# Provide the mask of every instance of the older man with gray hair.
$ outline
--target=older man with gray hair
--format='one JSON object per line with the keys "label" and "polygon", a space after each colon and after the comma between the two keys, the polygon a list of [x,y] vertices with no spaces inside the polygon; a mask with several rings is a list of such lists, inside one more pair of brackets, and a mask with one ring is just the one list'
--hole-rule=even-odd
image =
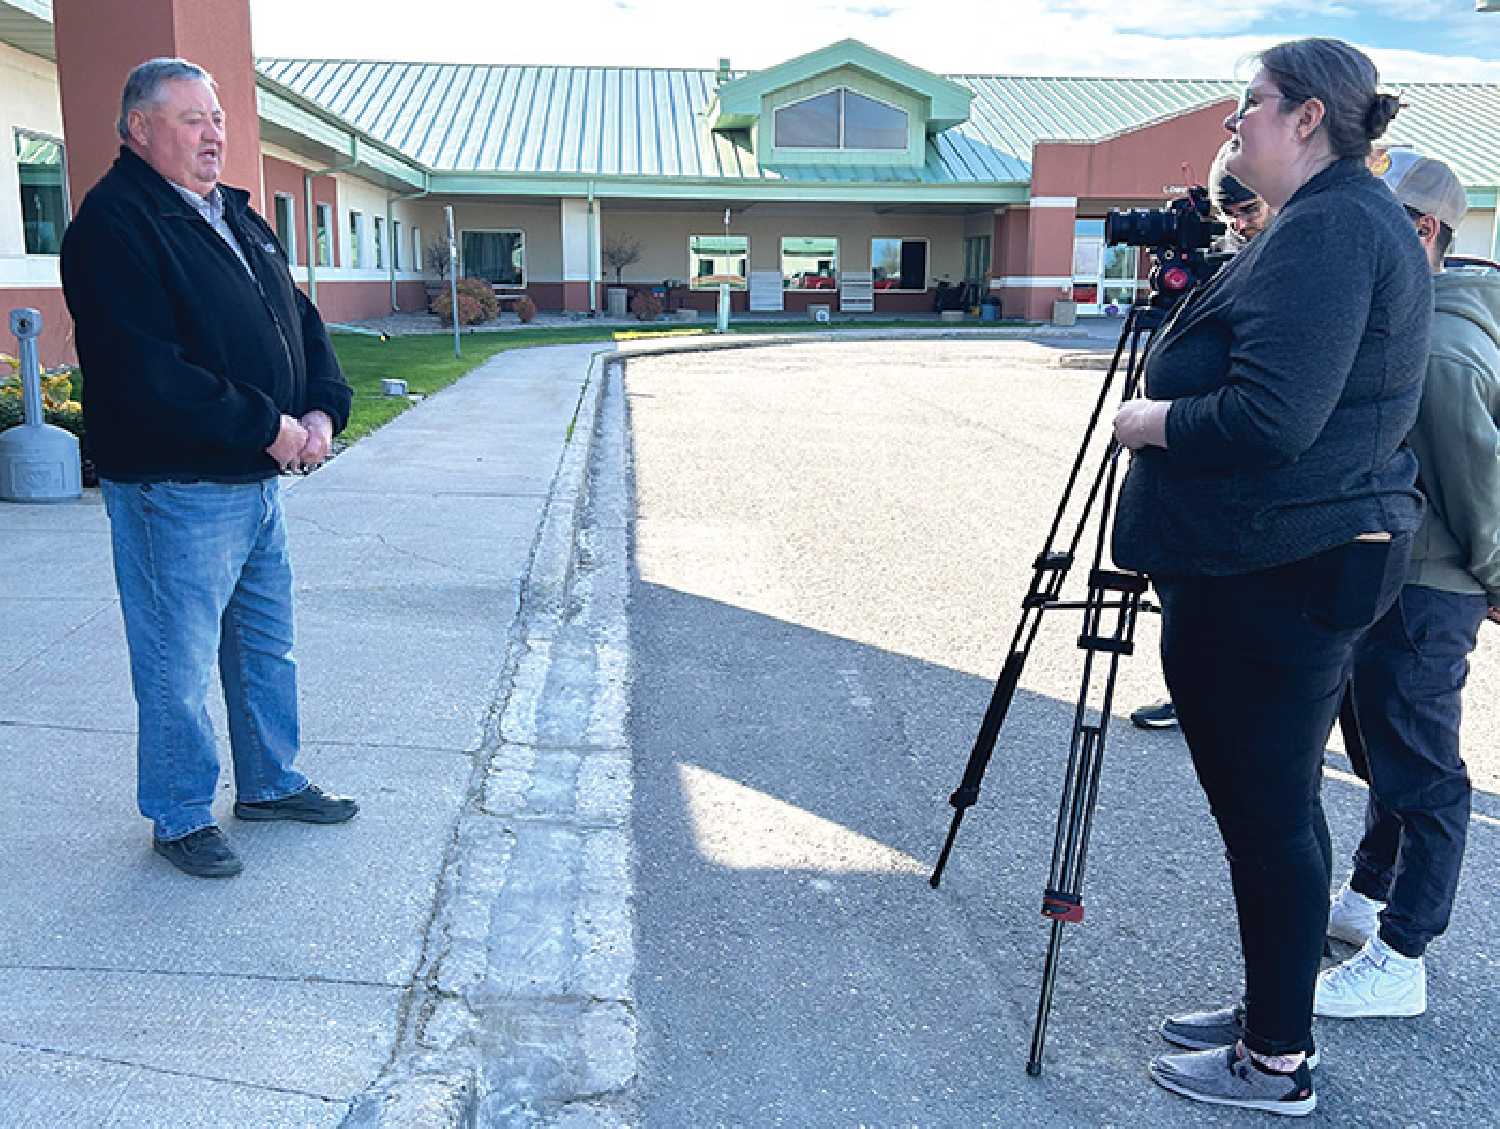
{"label": "older man with gray hair", "polygon": [[211,812],[220,766],[205,703],[216,660],[225,699],[237,797],[233,812],[240,819],[339,823],[357,813],[355,801],[326,794],[293,767],[300,743],[290,570],[278,475],[315,467],[328,457],[332,436],[346,424],[352,397],[316,309],[294,285],[275,234],[248,205],[248,193],[219,183],[227,136],[212,76],[186,60],[161,58],[142,63],[126,79],[118,125],[122,148],[112,168],[86,196],[62,243],[61,272],[85,380],[83,412],[111,526],[113,554],[138,715],[138,805],[153,824],[153,848],[181,871],[201,878],[235,875],[243,866]]}

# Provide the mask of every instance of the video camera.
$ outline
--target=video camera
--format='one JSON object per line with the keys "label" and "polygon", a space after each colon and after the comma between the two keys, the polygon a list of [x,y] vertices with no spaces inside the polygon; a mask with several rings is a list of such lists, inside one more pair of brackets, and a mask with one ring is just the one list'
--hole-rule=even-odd
{"label": "video camera", "polygon": [[1188,188],[1185,196],[1174,199],[1160,209],[1112,209],[1107,214],[1105,224],[1105,242],[1109,245],[1123,244],[1147,249],[1153,257],[1153,267],[1149,276],[1151,307],[1170,308],[1193,287],[1209,280],[1232,255],[1225,253],[1210,253],[1209,248],[1227,231],[1224,223],[1210,219],[1211,205],[1207,189],[1199,184]]}

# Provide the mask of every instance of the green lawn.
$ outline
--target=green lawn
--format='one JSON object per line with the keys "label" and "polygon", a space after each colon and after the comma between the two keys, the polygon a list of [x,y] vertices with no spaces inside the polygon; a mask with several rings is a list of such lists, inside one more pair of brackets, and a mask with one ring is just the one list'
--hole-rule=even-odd
{"label": "green lawn", "polygon": [[[712,324],[676,326],[636,330],[621,330],[587,326],[465,333],[462,337],[462,359],[453,358],[451,335],[398,336],[382,342],[377,336],[334,332],[331,336],[336,353],[355,394],[349,426],[339,438],[345,443],[354,443],[412,406],[408,399],[383,396],[380,380],[390,378],[406,379],[410,392],[430,395],[442,389],[490,357],[507,350],[542,345],[618,341],[645,338],[705,335],[713,332]],[[782,322],[757,322],[730,326],[733,333],[829,332],[829,329],[915,328],[914,323],[893,320],[823,325],[805,320]],[[1019,322],[970,323],[970,328],[1026,324]]]}

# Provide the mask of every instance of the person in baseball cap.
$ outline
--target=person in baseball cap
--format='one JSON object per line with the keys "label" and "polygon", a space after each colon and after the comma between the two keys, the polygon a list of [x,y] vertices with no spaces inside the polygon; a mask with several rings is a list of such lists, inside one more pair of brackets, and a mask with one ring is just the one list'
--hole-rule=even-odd
{"label": "person in baseball cap", "polygon": [[1393,148],[1371,154],[1371,168],[1390,188],[1417,224],[1418,233],[1438,258],[1434,269],[1441,269],[1441,258],[1451,246],[1456,232],[1467,211],[1466,193],[1457,176],[1447,164],[1407,148]]}
{"label": "person in baseball cap", "polygon": [[1425,952],[1449,925],[1466,844],[1472,788],[1460,751],[1461,696],[1478,633],[1486,619],[1500,621],[1500,277],[1496,270],[1444,269],[1444,257],[1467,209],[1464,189],[1449,165],[1406,148],[1373,154],[1369,167],[1388,185],[1411,217],[1432,271],[1434,310],[1424,388],[1417,420],[1407,440],[1419,463],[1418,484],[1428,501],[1398,600],[1354,648],[1352,686],[1357,735],[1344,731],[1350,759],[1369,785],[1365,829],[1348,879],[1331,902],[1328,936],[1360,946],[1352,957],[1322,973],[1315,988],[1314,1014],[1341,1019],[1412,1017],[1427,1008]]}

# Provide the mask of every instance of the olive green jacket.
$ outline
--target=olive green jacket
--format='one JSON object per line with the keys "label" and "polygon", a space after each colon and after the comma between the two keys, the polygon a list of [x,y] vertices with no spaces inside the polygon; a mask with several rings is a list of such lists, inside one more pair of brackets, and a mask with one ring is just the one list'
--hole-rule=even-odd
{"label": "olive green jacket", "polygon": [[1408,439],[1419,460],[1419,486],[1429,503],[1415,538],[1408,583],[1446,591],[1487,595],[1491,606],[1500,606],[1500,271],[1463,268],[1439,273],[1434,280],[1435,314],[1425,383],[1418,418]]}

